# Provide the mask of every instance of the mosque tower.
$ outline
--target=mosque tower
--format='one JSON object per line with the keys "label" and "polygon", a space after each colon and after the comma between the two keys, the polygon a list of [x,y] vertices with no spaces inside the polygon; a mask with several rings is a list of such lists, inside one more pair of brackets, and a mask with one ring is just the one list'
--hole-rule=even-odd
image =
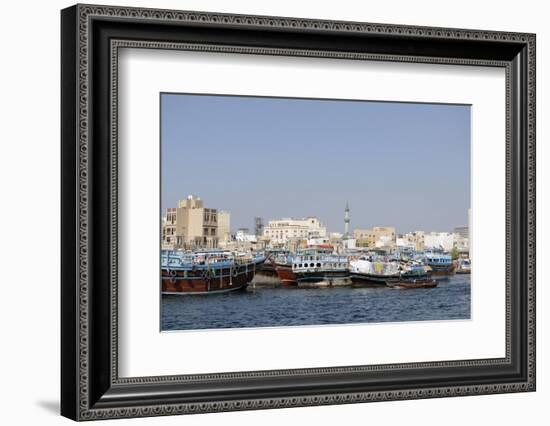
{"label": "mosque tower", "polygon": [[344,218],[344,222],[345,226],[344,231],[344,238],[348,238],[349,236],[349,221],[350,223],[349,214],[349,206],[347,202],[346,205]]}

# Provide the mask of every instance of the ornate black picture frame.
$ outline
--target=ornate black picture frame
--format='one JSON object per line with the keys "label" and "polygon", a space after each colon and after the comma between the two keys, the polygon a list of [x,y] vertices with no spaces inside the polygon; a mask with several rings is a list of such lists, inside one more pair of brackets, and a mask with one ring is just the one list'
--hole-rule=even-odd
{"label": "ornate black picture frame", "polygon": [[[254,16],[83,5],[77,5],[61,11],[62,87],[62,174],[62,268],[61,301],[62,339],[61,414],[75,420],[83,420],[240,410],[529,391],[535,391],[535,34],[517,33]],[[172,376],[124,378],[118,377],[117,276],[117,54],[120,47],[159,49],[179,49],[286,56],[294,56],[503,67],[506,71],[506,206],[506,354],[505,358],[421,363],[353,366],[329,366],[325,368]]]}

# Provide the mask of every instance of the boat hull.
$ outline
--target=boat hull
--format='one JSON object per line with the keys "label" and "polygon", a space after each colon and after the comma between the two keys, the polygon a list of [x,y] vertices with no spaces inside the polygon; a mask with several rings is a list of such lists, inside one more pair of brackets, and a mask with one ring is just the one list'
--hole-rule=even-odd
{"label": "boat hull", "polygon": [[270,260],[267,260],[257,272],[257,274],[261,274],[265,276],[268,276],[277,277],[276,267],[276,263]]}
{"label": "boat hull", "polygon": [[256,273],[254,280],[254,285],[263,286],[268,286],[273,287],[281,285],[281,281],[278,276],[276,269],[278,265],[274,260],[268,259],[263,265]]}
{"label": "boat hull", "polygon": [[359,287],[385,287],[390,280],[394,280],[399,276],[375,275],[355,272],[351,274],[351,279],[354,286]]}
{"label": "boat hull", "polygon": [[258,264],[245,264],[232,267],[227,267],[215,269],[198,268],[194,269],[172,268],[161,268],[162,294],[167,295],[175,294],[182,295],[226,293],[232,291],[244,289],[254,278]]}
{"label": "boat hull", "polygon": [[437,287],[437,280],[433,279],[423,279],[421,280],[410,280],[390,281],[387,285],[392,288],[403,289],[431,288]]}
{"label": "boat hull", "polygon": [[248,283],[239,286],[235,286],[219,289],[211,290],[213,289],[207,290],[202,290],[194,288],[192,291],[163,291],[161,295],[168,296],[177,296],[200,295],[223,294],[235,291],[244,291],[248,287]]}
{"label": "boat hull", "polygon": [[346,271],[314,271],[312,272],[299,272],[295,273],[297,283],[299,288],[337,287],[351,285],[350,273]]}
{"label": "boat hull", "polygon": [[293,271],[290,265],[278,264],[275,268],[277,276],[282,286],[296,286],[297,284],[296,276]]}
{"label": "boat hull", "polygon": [[436,266],[430,265],[430,269],[428,272],[428,276],[431,277],[447,277],[455,274],[456,270],[456,269],[455,265],[451,264],[451,265],[440,266],[440,265]]}

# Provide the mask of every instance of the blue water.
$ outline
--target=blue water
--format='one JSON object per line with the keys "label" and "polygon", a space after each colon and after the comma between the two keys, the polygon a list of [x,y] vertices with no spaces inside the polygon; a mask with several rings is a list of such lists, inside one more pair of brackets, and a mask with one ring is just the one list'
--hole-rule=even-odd
{"label": "blue water", "polygon": [[470,319],[470,275],[457,275],[445,280],[441,280],[436,288],[407,290],[386,288],[355,288],[349,287],[313,289],[250,287],[246,290],[214,295],[172,296],[162,296],[161,312],[161,331],[178,330],[308,325],[337,324],[465,319]]}

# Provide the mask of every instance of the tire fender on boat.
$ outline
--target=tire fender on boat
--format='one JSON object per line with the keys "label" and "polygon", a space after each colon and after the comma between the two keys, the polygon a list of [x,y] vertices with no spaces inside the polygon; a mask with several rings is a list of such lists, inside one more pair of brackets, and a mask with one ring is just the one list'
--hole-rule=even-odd
{"label": "tire fender on boat", "polygon": [[169,279],[170,283],[174,283],[176,282],[176,278],[177,272],[178,271],[171,269],[168,270]]}

